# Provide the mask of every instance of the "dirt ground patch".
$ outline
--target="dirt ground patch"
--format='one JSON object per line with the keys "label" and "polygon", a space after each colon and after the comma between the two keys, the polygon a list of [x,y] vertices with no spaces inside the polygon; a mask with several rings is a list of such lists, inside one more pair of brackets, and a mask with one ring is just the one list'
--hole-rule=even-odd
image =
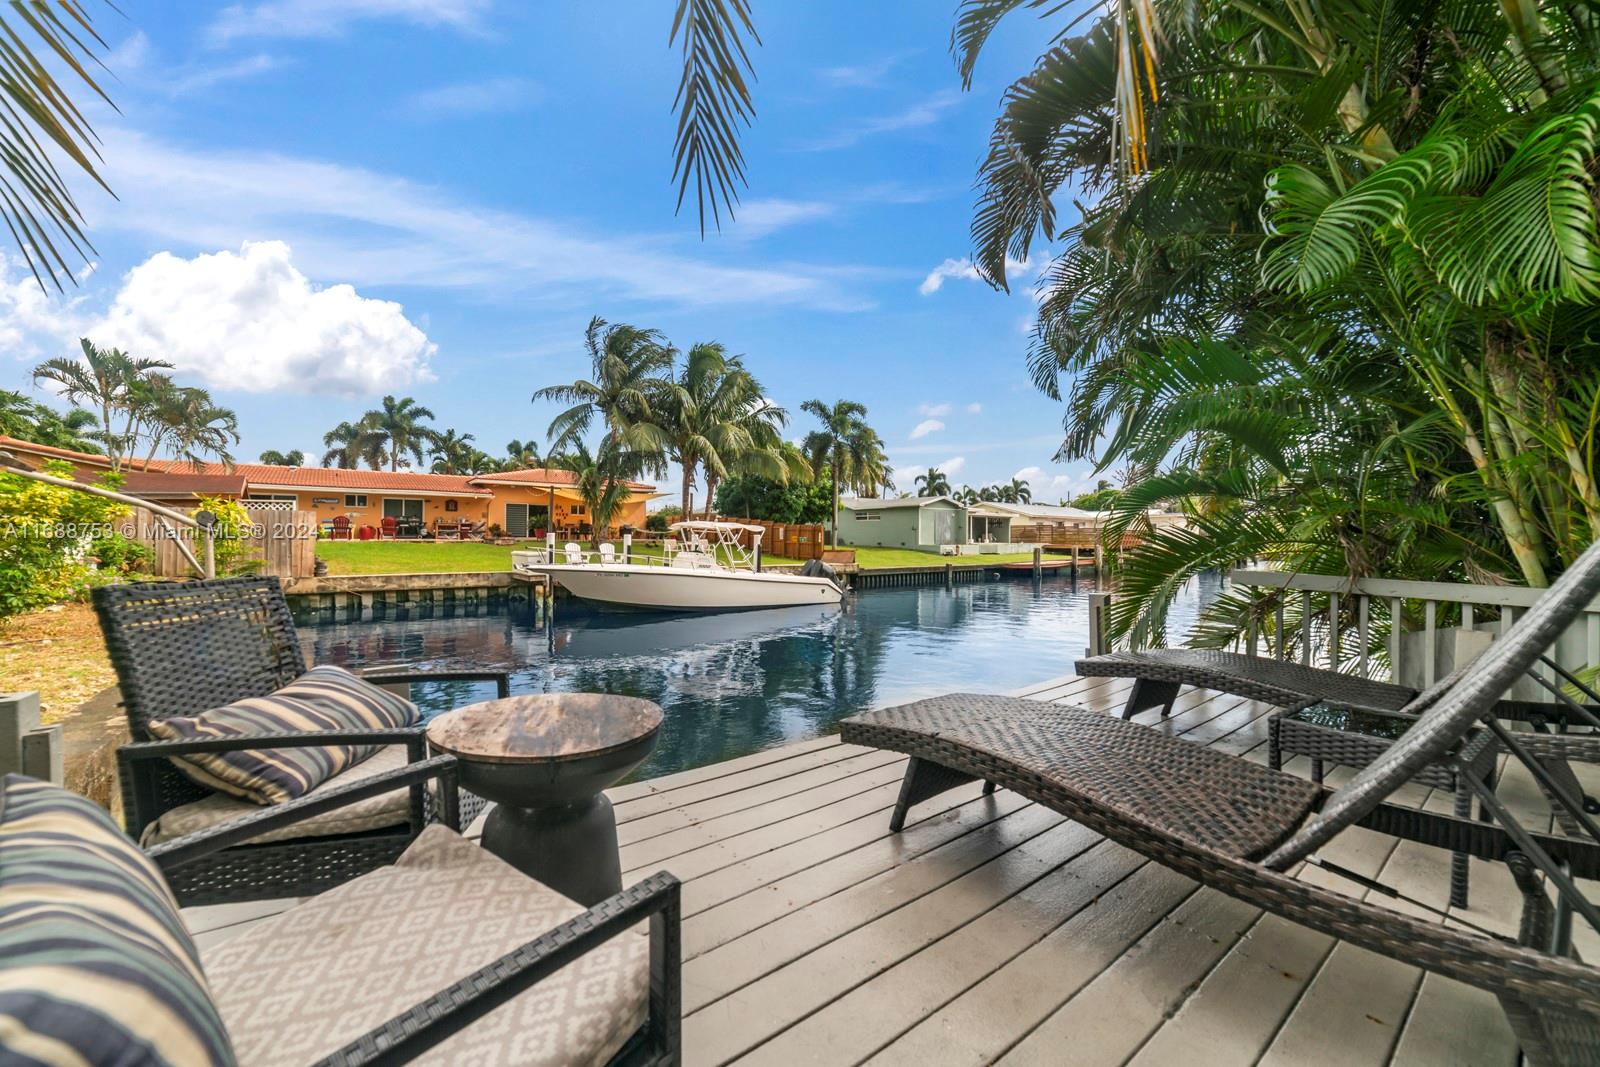
{"label": "dirt ground patch", "polygon": [[91,608],[85,604],[67,604],[19,616],[0,623],[0,686],[6,691],[37,690],[40,694],[43,718],[46,724],[58,722],[96,695],[117,682],[107,655],[99,626]]}

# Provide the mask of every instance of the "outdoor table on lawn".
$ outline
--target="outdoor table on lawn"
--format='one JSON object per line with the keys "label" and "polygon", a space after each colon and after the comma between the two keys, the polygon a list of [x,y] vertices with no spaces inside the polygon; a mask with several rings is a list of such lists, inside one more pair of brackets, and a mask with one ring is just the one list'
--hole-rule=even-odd
{"label": "outdoor table on lawn", "polygon": [[[1346,707],[1329,702],[1315,702],[1274,713],[1269,721],[1269,767],[1278,771],[1289,757],[1306,756],[1312,761],[1312,778],[1321,784],[1326,762],[1359,769],[1376,759],[1416,721],[1412,716]],[[1456,758],[1445,758],[1422,767],[1413,778],[1414,783],[1454,793],[1453,814],[1459,818],[1471,818],[1473,792],[1459,772],[1462,766],[1493,788],[1499,745],[1491,732],[1476,729],[1464,742]],[[1468,907],[1468,855],[1457,851],[1452,858],[1450,896],[1452,907]]]}
{"label": "outdoor table on lawn", "polygon": [[460,787],[495,802],[484,827],[482,846],[542,883],[589,907],[622,889],[616,823],[611,803],[601,792],[636,768],[654,750],[663,715],[659,706],[643,699],[590,693],[555,693],[509,697],[466,706],[436,717],[426,729],[430,746],[459,759]]}

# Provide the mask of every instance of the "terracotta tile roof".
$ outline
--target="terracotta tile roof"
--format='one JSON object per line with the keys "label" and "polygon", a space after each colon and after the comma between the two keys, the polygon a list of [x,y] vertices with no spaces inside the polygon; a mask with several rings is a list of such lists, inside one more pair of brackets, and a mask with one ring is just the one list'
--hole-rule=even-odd
{"label": "terracotta tile roof", "polygon": [[[569,486],[577,484],[577,476],[572,472],[558,469],[542,468],[529,468],[519,470],[499,472],[472,476],[470,480],[473,484],[506,484],[530,486]],[[630,488],[646,491],[653,491],[655,487],[652,483],[628,482]]]}
{"label": "terracotta tile roof", "polygon": [[[468,477],[405,471],[396,472],[355,469],[277,466],[261,464],[241,463],[234,465],[233,472],[242,476],[251,487],[296,487],[314,489],[427,492],[442,495],[471,496],[491,496],[489,491],[472,487]],[[152,463],[152,469],[164,469],[172,473],[195,472],[194,467],[186,463],[159,460]],[[203,464],[198,473],[209,474],[228,473],[220,463]]]}
{"label": "terracotta tile roof", "polygon": [[40,455],[104,467],[110,466],[107,456],[64,449],[30,442],[0,434],[0,448]]}
{"label": "terracotta tile roof", "polygon": [[[124,473],[124,481],[121,491],[130,495],[148,499],[170,499],[191,496],[242,496],[246,488],[245,478],[237,474],[196,474],[191,471],[177,472],[162,472],[135,470]],[[91,485],[104,472],[80,469],[74,473],[77,480]]]}

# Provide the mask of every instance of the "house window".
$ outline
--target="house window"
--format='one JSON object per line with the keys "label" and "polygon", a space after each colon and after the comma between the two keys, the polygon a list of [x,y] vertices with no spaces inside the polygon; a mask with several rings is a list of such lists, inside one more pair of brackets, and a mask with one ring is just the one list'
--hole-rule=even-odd
{"label": "house window", "polygon": [[570,515],[577,516],[583,516],[585,513],[585,505],[575,504],[569,507],[568,512]]}
{"label": "house window", "polygon": [[455,499],[445,500],[444,509],[447,512],[456,512],[458,509],[458,503]]}
{"label": "house window", "polygon": [[364,494],[346,494],[344,498],[344,506],[352,508],[366,508],[368,505],[368,497]]}
{"label": "house window", "polygon": [[852,513],[855,519],[859,521],[877,521],[881,519],[881,513],[869,511],[865,512],[859,511]]}
{"label": "house window", "polygon": [[293,494],[274,494],[252,493],[245,497],[246,501],[251,502],[284,501],[292,503],[297,502],[297,496]]}
{"label": "house window", "polygon": [[392,517],[397,519],[406,518],[419,520],[423,518],[424,505],[422,499],[410,498],[384,498],[383,503],[383,517]]}

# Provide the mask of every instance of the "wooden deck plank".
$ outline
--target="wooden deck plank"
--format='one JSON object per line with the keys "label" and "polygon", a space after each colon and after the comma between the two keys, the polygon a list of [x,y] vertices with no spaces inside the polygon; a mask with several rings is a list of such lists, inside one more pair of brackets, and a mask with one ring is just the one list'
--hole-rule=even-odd
{"label": "wooden deck plank", "polygon": [[[901,835],[886,829],[904,765],[903,756],[843,744],[834,734],[612,790],[627,883],[661,868],[684,878],[685,1063],[1059,1064],[1328,1063],[1343,1067],[1512,1061],[1515,1043],[1494,1000],[1469,988],[1305,930],[1196,884],[1010,792],[982,795],[977,782],[918,805]],[[1134,717],[1142,725],[1265,764],[1270,706],[1232,696],[1186,688],[1165,719],[1153,708]],[[1358,829],[1340,835],[1323,854],[1442,908],[1446,903],[1449,855]],[[1013,692],[1119,715],[1132,681],[1063,675]],[[1470,919],[1501,930],[1514,926],[1519,903],[1503,868],[1474,862]],[[185,918],[205,949],[259,924],[292,901],[185,910]],[[1512,766],[1499,790],[1513,810],[1549,822],[1548,805],[1529,776]],[[1402,802],[1448,811],[1450,795],[1408,786]],[[1367,891],[1322,870],[1306,867],[1298,875],[1358,897]],[[1440,921],[1423,910],[1383,898],[1382,904]],[[1352,772],[1330,767],[1329,783],[1346,781]],[[1600,793],[1600,767],[1582,771]],[[1309,773],[1303,758],[1285,770]]]}
{"label": "wooden deck plank", "polygon": [[739,1064],[783,1066],[790,1064],[824,1065],[859,1061],[889,1044],[899,1034],[1029,948],[1145,864],[1137,854],[1105,840],[918,953],[885,970],[738,1060]]}
{"label": "wooden deck plank", "polygon": [[[1097,836],[1078,824],[1063,822],[990,862],[878,920],[811,951],[753,984],[723,997],[684,1017],[685,1064],[721,1064],[741,1055],[887,967],[933,943],[1047,875],[1097,842]],[[708,955],[684,966],[686,1000],[691,986],[699,987],[706,976]]]}

